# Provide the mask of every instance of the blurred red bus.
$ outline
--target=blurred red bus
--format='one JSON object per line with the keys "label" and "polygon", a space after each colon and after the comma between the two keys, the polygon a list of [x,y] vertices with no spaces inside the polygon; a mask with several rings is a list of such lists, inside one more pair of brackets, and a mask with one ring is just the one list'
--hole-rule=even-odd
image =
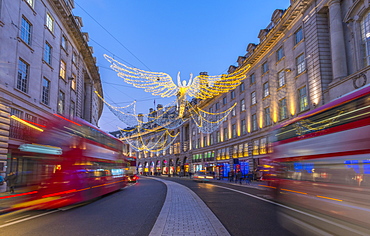
{"label": "blurred red bus", "polygon": [[137,174],[136,157],[132,156],[129,156],[125,158],[128,163],[128,165],[126,169],[125,168],[125,173],[127,176],[128,182],[131,183],[136,183],[139,178]]}
{"label": "blurred red bus", "polygon": [[278,178],[271,185],[275,190],[275,200],[322,216],[333,220],[338,223],[332,225],[321,220],[317,221],[303,214],[284,213],[286,218],[291,220],[285,222],[299,222],[302,227],[312,226],[320,234],[326,232],[337,235],[370,235],[370,117],[370,86],[367,86],[311,111],[301,115],[274,128],[270,138],[273,148],[271,159],[274,163],[275,173]]}
{"label": "blurred red bus", "polygon": [[39,171],[41,181],[37,191],[29,195],[31,197],[27,201],[13,206],[15,208],[48,209],[57,208],[90,200],[123,188],[127,185],[127,176],[123,173],[128,166],[128,162],[122,153],[123,147],[123,143],[119,140],[81,119],[69,120],[56,114],[54,119],[50,120],[42,132],[37,131],[39,136],[37,144],[27,144],[22,147],[24,151],[41,153],[38,166],[42,166],[40,173]]}

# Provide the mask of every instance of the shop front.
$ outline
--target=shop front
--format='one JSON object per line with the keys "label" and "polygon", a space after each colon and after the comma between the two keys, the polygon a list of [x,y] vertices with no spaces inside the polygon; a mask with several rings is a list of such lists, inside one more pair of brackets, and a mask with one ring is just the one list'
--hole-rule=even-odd
{"label": "shop front", "polygon": [[228,162],[219,162],[221,163],[217,163],[216,168],[216,178],[219,179],[228,179],[229,174],[230,170],[230,163]]}
{"label": "shop front", "polygon": [[153,175],[154,175],[155,169],[155,163],[152,161],[150,164],[150,173],[148,174]]}
{"label": "shop front", "polygon": [[156,165],[155,169],[156,167],[154,175],[159,175],[161,172],[161,162],[162,161],[158,160],[157,160]]}
{"label": "shop front", "polygon": [[143,164],[140,162],[138,165],[138,173],[141,175],[143,175]]}
{"label": "shop front", "polygon": [[162,163],[162,173],[163,175],[167,175],[169,173],[167,164],[167,160],[163,160]]}

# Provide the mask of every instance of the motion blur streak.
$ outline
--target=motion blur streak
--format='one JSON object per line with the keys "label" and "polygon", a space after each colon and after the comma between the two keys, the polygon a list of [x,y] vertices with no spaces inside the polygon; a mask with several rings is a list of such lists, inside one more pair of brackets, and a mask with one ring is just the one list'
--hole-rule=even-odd
{"label": "motion blur streak", "polygon": [[258,185],[258,186],[270,188],[276,189],[276,187],[272,186],[262,185]]}
{"label": "motion blur streak", "polygon": [[27,122],[22,119],[21,119],[14,115],[13,115],[9,117],[25,125],[41,132],[45,131],[44,130],[37,127]]}
{"label": "motion blur streak", "polygon": [[83,125],[80,124],[75,122],[64,117],[57,114],[54,114],[54,115],[67,121],[76,125],[81,126]]}
{"label": "motion blur streak", "polygon": [[74,190],[70,190],[56,193],[45,195],[41,196],[44,198],[47,198],[48,197],[60,195],[69,193],[76,192],[76,189],[72,189]]}
{"label": "motion blur streak", "polygon": [[[269,138],[273,150],[269,157],[261,161],[272,167],[268,172],[263,172],[263,179],[267,181],[268,185],[277,187],[276,191],[271,191],[271,197],[277,202],[319,215],[324,218],[334,219],[337,224],[332,224],[324,224],[311,218],[289,212],[281,212],[281,218],[284,219],[285,226],[289,224],[289,228],[293,230],[298,228],[304,230],[305,225],[310,225],[316,229],[332,235],[353,235],[353,231],[358,231],[357,235],[370,235],[370,207],[369,203],[370,185],[370,152],[369,148],[370,134],[370,84],[306,113],[300,115],[293,119],[271,128]],[[345,225],[348,229],[338,228],[338,224]],[[287,194],[291,192],[301,194]]]}
{"label": "motion blur streak", "polygon": [[302,192],[291,190],[286,189],[282,189],[280,190],[287,191],[301,194],[306,194],[308,193]]}
{"label": "motion blur streak", "polygon": [[13,195],[0,197],[0,199],[3,199],[16,197],[28,195],[37,193],[37,191],[33,191],[24,193],[19,194],[15,194]]}
{"label": "motion blur streak", "polygon": [[328,199],[338,201],[344,201],[342,200],[333,198],[321,196],[317,195],[317,197]]}

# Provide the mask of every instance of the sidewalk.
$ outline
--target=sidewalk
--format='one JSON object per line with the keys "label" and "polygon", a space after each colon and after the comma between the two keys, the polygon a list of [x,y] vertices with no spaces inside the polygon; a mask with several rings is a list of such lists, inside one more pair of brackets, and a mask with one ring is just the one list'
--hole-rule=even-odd
{"label": "sidewalk", "polygon": [[149,236],[159,236],[157,235],[165,236],[169,235],[184,236],[228,236],[230,235],[226,229],[214,214],[198,196],[190,189],[180,184],[159,178],[146,177],[165,183],[167,187],[167,193],[165,202],[154,226]]}

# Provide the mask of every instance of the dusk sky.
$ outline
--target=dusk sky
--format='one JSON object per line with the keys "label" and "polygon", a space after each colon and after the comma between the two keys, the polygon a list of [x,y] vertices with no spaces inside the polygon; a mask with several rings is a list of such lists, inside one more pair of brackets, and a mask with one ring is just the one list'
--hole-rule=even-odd
{"label": "dusk sky", "polygon": [[[287,9],[290,4],[290,0],[265,0],[261,1],[249,0],[110,0],[75,0],[74,15],[82,17],[83,23],[82,32],[88,32],[90,39],[89,45],[93,47],[101,77],[105,99],[114,106],[126,106],[136,100],[138,113],[148,113],[149,108],[155,107],[153,103],[166,105],[173,101],[175,97],[165,99],[145,92],[126,83],[109,68],[109,63],[104,59],[103,54],[111,56],[123,63],[144,70],[167,73],[176,81],[177,74],[180,70],[182,80],[188,80],[191,72],[196,76],[201,72],[206,72],[210,75],[216,75],[226,73],[230,65],[236,65],[237,57],[246,55],[246,48],[249,43],[259,43],[258,35],[260,30],[266,28],[270,22],[272,14],[275,9]],[[112,114],[105,106],[103,113],[98,126],[105,131],[114,131],[127,126]]]}

